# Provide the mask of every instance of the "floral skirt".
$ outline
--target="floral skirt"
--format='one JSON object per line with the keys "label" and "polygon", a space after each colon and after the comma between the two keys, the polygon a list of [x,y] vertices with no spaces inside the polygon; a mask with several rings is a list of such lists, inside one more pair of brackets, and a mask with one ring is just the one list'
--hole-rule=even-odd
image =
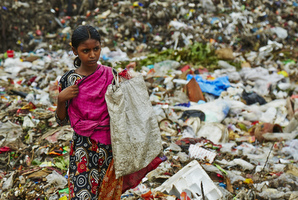
{"label": "floral skirt", "polygon": [[[112,149],[111,145],[107,145],[96,142],[88,137],[81,136],[74,132],[73,139],[71,143],[70,153],[69,174],[69,199],[74,200],[95,200],[99,199],[100,188],[104,179],[108,169],[113,157],[112,154]],[[120,189],[120,199],[122,186]]]}

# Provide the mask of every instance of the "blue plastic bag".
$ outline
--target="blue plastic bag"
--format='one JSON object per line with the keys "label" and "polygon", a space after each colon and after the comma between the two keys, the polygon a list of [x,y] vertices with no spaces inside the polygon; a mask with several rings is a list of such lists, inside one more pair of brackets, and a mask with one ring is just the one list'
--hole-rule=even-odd
{"label": "blue plastic bag", "polygon": [[228,79],[228,76],[219,77],[214,80],[204,80],[200,75],[196,75],[194,76],[190,74],[187,75],[187,79],[188,81],[190,80],[194,77],[195,79],[198,83],[202,91],[203,92],[212,94],[216,96],[220,96],[221,92],[226,90],[229,86],[230,88],[230,83]]}

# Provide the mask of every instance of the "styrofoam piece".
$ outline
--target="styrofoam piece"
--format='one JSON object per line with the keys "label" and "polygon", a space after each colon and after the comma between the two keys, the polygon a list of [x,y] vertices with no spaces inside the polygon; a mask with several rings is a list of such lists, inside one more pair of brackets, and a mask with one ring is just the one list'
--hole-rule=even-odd
{"label": "styrofoam piece", "polygon": [[190,196],[192,200],[203,200],[201,183],[203,185],[203,189],[205,198],[204,200],[217,200],[221,199],[223,195],[222,193],[213,182],[208,175],[197,161],[194,160],[180,170],[174,175],[157,188],[154,189],[155,191],[166,192],[171,195],[174,195],[180,198],[180,194],[184,191],[192,194],[188,196]]}
{"label": "styrofoam piece", "polygon": [[204,160],[208,160],[210,164],[211,163],[213,162],[217,154],[208,150],[205,149],[199,146],[191,144],[189,148],[189,155],[192,159],[193,158]]}

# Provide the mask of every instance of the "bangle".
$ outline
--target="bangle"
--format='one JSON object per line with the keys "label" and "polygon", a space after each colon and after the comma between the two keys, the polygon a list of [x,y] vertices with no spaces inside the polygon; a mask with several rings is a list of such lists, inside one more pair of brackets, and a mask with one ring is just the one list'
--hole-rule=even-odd
{"label": "bangle", "polygon": [[58,116],[56,111],[55,114],[56,121],[59,125],[63,125],[67,124],[68,120],[68,119],[67,115],[62,121]]}

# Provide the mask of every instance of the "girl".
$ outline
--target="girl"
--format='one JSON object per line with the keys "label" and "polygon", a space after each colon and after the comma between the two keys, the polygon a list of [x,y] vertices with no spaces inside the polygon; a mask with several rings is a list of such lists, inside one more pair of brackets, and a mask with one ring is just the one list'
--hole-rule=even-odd
{"label": "girl", "polygon": [[141,179],[150,171],[158,166],[165,158],[156,158],[145,168],[135,173],[116,179],[113,164],[109,120],[110,120],[107,107],[105,100],[105,95],[108,85],[112,83],[114,71],[109,67],[97,64],[101,53],[100,35],[94,27],[90,26],[79,26],[74,30],[71,41],[73,53],[77,56],[74,62],[75,70],[70,70],[62,76],[59,82],[60,90],[58,98],[56,113],[56,120],[61,125],[65,125],[69,121],[74,131],[73,138],[70,149],[69,178],[69,199],[75,200],[78,199],[90,200],[96,199],[115,200],[120,199],[123,192],[128,189],[137,186]]}
{"label": "girl", "polygon": [[[57,122],[61,125],[65,125],[69,120],[74,130],[73,139],[71,143],[69,170],[69,181],[70,199],[98,199],[99,192],[98,190],[112,160],[112,154],[111,143],[109,133],[109,115],[104,100],[104,95],[108,85],[112,82],[113,78],[112,69],[108,67],[97,64],[101,51],[100,36],[97,30],[91,26],[79,26],[73,33],[71,41],[74,55],[77,56],[73,63],[77,70],[71,70],[62,76],[59,83],[61,90],[58,96],[56,115]],[[122,188],[118,188],[118,191],[115,191],[115,199],[120,199]],[[94,88],[86,87],[79,91],[79,85],[90,84]],[[102,126],[94,125],[94,121],[103,122]]]}

